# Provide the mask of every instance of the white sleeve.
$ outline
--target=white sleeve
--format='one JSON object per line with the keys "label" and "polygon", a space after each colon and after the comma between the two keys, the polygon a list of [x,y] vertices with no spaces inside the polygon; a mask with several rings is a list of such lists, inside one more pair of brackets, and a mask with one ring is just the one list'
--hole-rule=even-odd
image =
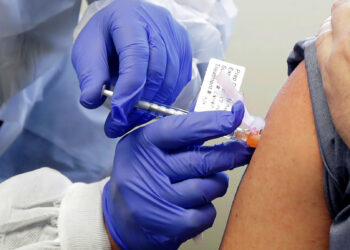
{"label": "white sleeve", "polygon": [[91,184],[73,183],[59,172],[49,168],[42,168],[37,170],[15,176],[1,183],[0,184],[0,249],[105,249],[110,249],[110,246],[104,224],[102,211],[101,198],[102,191],[107,179]]}
{"label": "white sleeve", "polygon": [[78,183],[71,185],[68,189],[62,201],[58,223],[58,225],[61,248],[69,250],[72,249],[89,249],[93,250],[98,249],[110,249],[110,244],[105,230],[102,207],[102,192],[107,179],[102,180],[102,181],[90,184]]}

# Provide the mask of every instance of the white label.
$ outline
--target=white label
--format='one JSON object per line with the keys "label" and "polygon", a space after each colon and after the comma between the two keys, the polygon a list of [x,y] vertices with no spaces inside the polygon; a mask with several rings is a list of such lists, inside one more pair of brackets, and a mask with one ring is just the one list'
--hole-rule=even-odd
{"label": "white label", "polygon": [[217,76],[221,73],[226,74],[230,79],[233,85],[238,92],[241,87],[245,71],[245,67],[236,65],[219,60],[215,59],[210,59],[207,70],[201,88],[194,111],[196,112],[207,111],[224,110],[231,111],[234,101],[228,97],[223,88],[217,81]]}

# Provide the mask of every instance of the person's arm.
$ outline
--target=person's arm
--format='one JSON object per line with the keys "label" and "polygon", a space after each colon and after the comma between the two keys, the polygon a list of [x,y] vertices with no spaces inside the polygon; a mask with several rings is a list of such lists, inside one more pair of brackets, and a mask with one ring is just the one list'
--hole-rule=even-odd
{"label": "person's arm", "polygon": [[266,125],[260,141],[246,172],[235,198],[221,246],[222,249],[328,249],[329,239],[328,233],[331,221],[324,196],[322,173],[322,162],[318,146],[304,62],[298,66],[276,98],[266,118]]}

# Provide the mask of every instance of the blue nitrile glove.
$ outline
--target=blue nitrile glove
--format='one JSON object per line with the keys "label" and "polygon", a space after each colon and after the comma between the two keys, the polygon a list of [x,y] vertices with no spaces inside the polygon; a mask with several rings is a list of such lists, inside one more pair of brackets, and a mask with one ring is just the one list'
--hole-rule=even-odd
{"label": "blue nitrile glove", "polygon": [[72,62],[79,79],[81,90],[80,103],[87,108],[98,108],[106,99],[101,96],[102,88],[105,83],[108,88],[115,86],[114,95],[111,101],[111,111],[105,123],[105,132],[108,137],[119,137],[134,127],[149,120],[154,117],[139,110],[132,109],[139,100],[153,101],[162,104],[172,104],[183,88],[191,80],[192,60],[192,53],[187,31],[171,15],[169,11],[163,8],[141,0],[115,0],[92,17],[80,33],[75,42],[72,53]]}
{"label": "blue nitrile glove", "polygon": [[102,199],[105,222],[114,241],[123,249],[176,249],[185,241],[199,234],[213,225],[216,214],[215,208],[210,201],[225,194],[228,186],[228,176],[223,171],[247,164],[253,151],[244,142],[234,141],[214,146],[193,146],[207,140],[225,135],[233,131],[241,122],[244,111],[243,104],[240,102],[233,106],[232,112],[224,111],[217,111],[194,113],[186,115],[167,117],[134,131],[123,138],[117,145],[113,170],[110,181],[105,186]]}

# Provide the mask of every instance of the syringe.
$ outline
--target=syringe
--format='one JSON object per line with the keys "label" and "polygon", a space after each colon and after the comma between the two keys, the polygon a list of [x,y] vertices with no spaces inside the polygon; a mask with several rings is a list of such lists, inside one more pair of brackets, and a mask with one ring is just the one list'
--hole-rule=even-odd
{"label": "syringe", "polygon": [[[143,110],[149,112],[157,117],[161,117],[173,115],[183,115],[188,113],[188,111],[176,108],[158,104],[145,101],[139,101],[135,106],[135,108]],[[105,89],[104,88],[102,94],[108,97],[112,97],[113,95],[113,91]]]}
{"label": "syringe", "polygon": [[[188,113],[188,111],[177,108],[167,106],[149,102],[145,101],[139,101],[135,106],[135,108],[143,110],[156,116],[157,117],[163,117],[173,115],[184,115]],[[224,137],[232,140],[241,140],[246,142],[250,147],[255,148],[257,147],[260,137],[260,132],[252,132],[247,129],[238,128],[231,134]],[[103,88],[102,93],[104,96],[111,97],[113,96],[113,91]]]}

